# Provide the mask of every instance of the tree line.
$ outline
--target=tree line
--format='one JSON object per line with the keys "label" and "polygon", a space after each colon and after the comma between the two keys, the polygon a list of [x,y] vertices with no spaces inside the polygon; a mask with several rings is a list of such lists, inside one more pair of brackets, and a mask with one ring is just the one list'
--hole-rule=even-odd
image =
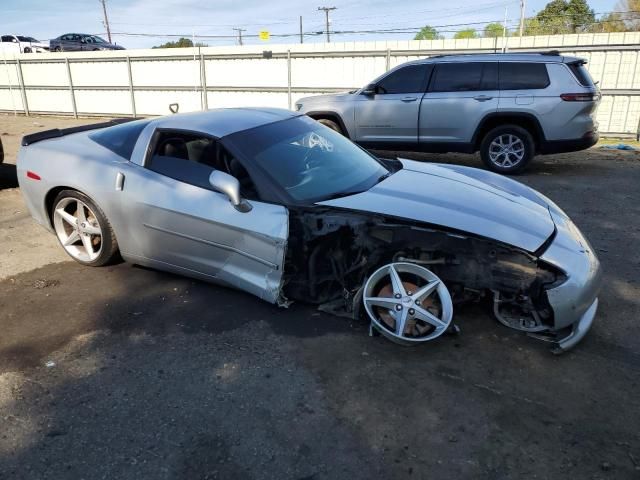
{"label": "tree line", "polygon": [[[586,0],[552,0],[539,12],[535,16],[524,19],[523,35],[551,35],[558,34],[616,32],[635,31],[640,30],[640,0],[620,0],[615,10],[597,19],[594,10],[587,4]],[[481,32],[473,28],[468,28],[460,30],[455,33],[454,38],[459,39],[487,37],[502,37],[506,32],[503,24],[496,22],[487,24]],[[445,38],[435,27],[427,25],[415,36],[414,40],[432,40]],[[507,35],[519,35],[519,27],[512,30],[506,29]]]}

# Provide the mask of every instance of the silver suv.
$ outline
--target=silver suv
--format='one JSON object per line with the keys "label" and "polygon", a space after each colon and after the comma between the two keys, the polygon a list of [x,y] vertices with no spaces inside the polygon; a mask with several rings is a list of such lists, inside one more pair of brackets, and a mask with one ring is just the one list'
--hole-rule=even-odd
{"label": "silver suv", "polygon": [[594,145],[598,139],[597,124],[592,117],[601,96],[585,67],[586,60],[573,57],[565,57],[554,51],[541,53],[446,55],[405,63],[389,71],[362,89],[347,93],[303,98],[296,103],[297,110],[340,132],[366,148],[434,152],[480,152],[483,161],[489,169],[502,173],[516,173],[522,170],[534,155],[582,150]]}

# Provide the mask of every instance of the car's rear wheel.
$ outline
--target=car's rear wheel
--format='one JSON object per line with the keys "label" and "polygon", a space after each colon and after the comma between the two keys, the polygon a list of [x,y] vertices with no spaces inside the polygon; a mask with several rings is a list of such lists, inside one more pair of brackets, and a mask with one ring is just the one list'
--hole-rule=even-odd
{"label": "car's rear wheel", "polygon": [[83,265],[92,266],[101,266],[109,263],[118,258],[118,247],[114,232],[104,213],[89,197],[77,191],[71,190],[64,190],[58,194],[53,203],[53,208],[51,214],[56,235],[61,245],[72,258]]}
{"label": "car's rear wheel", "polygon": [[344,133],[339,125],[334,121],[329,119],[322,118],[317,120],[320,123],[337,132],[341,134],[342,135],[344,135]]}
{"label": "car's rear wheel", "polygon": [[23,53],[32,53],[32,51],[30,47],[25,47],[23,51]]}
{"label": "car's rear wheel", "polygon": [[521,172],[531,160],[535,154],[535,143],[530,133],[525,129],[516,125],[505,125],[493,129],[486,134],[481,144],[480,149],[481,158],[487,167],[494,172],[506,174],[515,174]]}
{"label": "car's rear wheel", "polygon": [[53,51],[56,52],[61,52],[62,50],[60,46],[56,46],[58,47],[54,47]]}

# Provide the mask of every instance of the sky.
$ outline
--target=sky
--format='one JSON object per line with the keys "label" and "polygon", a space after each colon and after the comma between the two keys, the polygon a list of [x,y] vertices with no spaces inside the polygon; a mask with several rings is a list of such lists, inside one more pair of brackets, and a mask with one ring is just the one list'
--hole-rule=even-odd
{"label": "sky", "polygon": [[[324,30],[325,13],[317,10],[319,6],[338,7],[330,13],[332,31],[383,30],[402,28],[419,28],[427,24],[435,26],[449,38],[455,30],[465,28],[464,24],[479,23],[471,26],[481,30],[487,22],[504,20],[506,7],[508,26],[518,25],[521,0],[400,0],[240,0],[122,0],[106,0],[113,40],[128,48],[146,48],[176,39],[165,36],[171,34],[192,37],[209,45],[237,45],[234,28],[246,28],[244,44],[299,43],[299,37],[273,37],[267,42],[246,35],[256,35],[263,30],[276,34],[297,34],[299,30],[299,16],[303,16],[303,32],[318,32]],[[67,33],[85,33],[100,34],[106,37],[100,0],[0,0],[0,26],[3,34],[19,34],[45,40]],[[346,35],[333,34],[331,41],[404,40],[413,38],[414,33],[366,33]],[[591,7],[598,13],[612,11],[615,6],[616,0],[588,0]],[[527,0],[525,12],[528,17],[545,7],[547,0]],[[324,35],[304,36],[305,43],[325,41]],[[198,35],[218,35],[230,38],[198,39]],[[125,33],[145,34],[158,36],[130,36]]]}

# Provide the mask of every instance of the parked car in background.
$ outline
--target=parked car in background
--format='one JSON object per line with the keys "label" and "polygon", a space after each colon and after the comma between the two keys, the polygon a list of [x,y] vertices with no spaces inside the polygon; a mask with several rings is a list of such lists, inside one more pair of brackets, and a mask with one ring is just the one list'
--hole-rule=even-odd
{"label": "parked car in background", "polygon": [[41,53],[50,51],[48,43],[40,41],[32,37],[17,35],[4,35],[0,37],[0,48],[7,51],[12,51],[16,53]]}
{"label": "parked car in background", "polygon": [[124,50],[124,47],[110,43],[96,35],[72,33],[68,33],[60,36],[55,39],[50,40],[50,50],[59,52],[62,51],[88,51],[111,50]]}
{"label": "parked car in background", "polygon": [[560,56],[556,51],[545,53],[446,55],[406,63],[391,70],[361,89],[347,93],[303,98],[296,103],[296,109],[345,135],[365,147],[392,150],[480,153],[482,160],[489,169],[501,173],[516,173],[521,171],[536,154],[555,153],[587,149],[598,141],[597,125],[593,116],[601,95],[584,66],[586,61],[580,58]]}

